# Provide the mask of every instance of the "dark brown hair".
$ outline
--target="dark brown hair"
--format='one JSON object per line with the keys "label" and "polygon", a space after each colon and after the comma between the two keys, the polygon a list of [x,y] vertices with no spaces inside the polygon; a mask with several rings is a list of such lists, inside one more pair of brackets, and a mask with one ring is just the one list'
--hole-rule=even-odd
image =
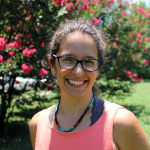
{"label": "dark brown hair", "polygon": [[91,25],[91,22],[89,20],[83,21],[85,20],[80,20],[74,21],[76,20],[72,20],[66,23],[61,23],[58,28],[54,33],[50,42],[48,45],[48,46],[50,50],[44,58],[42,62],[42,65],[46,68],[50,68],[49,64],[48,63],[48,58],[50,58],[52,66],[53,64],[54,66],[55,58],[52,54],[57,54],[57,53],[59,50],[60,46],[64,40],[68,35],[69,34],[76,32],[77,32],[90,35],[94,40],[96,45],[99,59],[100,59],[104,60],[102,61],[99,69],[104,65],[105,59],[105,52],[106,44],[104,39],[104,35],[102,31],[97,29],[94,25]]}

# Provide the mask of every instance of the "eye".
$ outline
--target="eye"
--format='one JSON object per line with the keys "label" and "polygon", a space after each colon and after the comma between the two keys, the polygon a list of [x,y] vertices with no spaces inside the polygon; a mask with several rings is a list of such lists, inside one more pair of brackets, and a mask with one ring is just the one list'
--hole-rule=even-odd
{"label": "eye", "polygon": [[74,59],[70,57],[62,57],[61,61],[64,63],[73,63],[74,61]]}
{"label": "eye", "polygon": [[95,65],[94,60],[87,59],[89,60],[84,60],[83,64],[84,62],[84,65]]}

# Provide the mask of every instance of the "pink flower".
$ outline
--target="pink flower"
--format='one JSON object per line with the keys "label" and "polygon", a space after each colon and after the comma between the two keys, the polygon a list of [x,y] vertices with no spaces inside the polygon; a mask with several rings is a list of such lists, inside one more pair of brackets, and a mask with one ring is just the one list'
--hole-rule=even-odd
{"label": "pink flower", "polygon": [[34,48],[32,49],[30,49],[30,53],[32,54],[37,52],[38,51]]}
{"label": "pink flower", "polygon": [[15,47],[16,49],[16,45],[15,42],[10,42],[9,44],[5,44],[5,48],[7,49],[8,48]]}
{"label": "pink flower", "polygon": [[129,75],[130,78],[133,78],[133,75]]}
{"label": "pink flower", "polygon": [[17,40],[13,43],[15,43],[15,47],[17,48],[21,46],[22,42],[22,40],[20,39],[18,40]]}
{"label": "pink flower", "polygon": [[83,11],[86,10],[88,10],[90,8],[87,2],[86,1],[83,5]]}
{"label": "pink flower", "polygon": [[115,78],[118,80],[120,80],[120,77]]}
{"label": "pink flower", "polygon": [[7,53],[12,57],[14,56],[15,52],[14,51],[11,51]]}
{"label": "pink flower", "polygon": [[120,40],[119,39],[119,37],[116,37],[116,41]]}
{"label": "pink flower", "polygon": [[26,57],[28,60],[31,56],[30,50],[27,48],[25,48],[22,52],[23,55],[26,55]]}
{"label": "pink flower", "polygon": [[35,30],[38,31],[38,29],[39,28],[35,27]]}
{"label": "pink flower", "polygon": [[130,39],[126,42],[129,43],[133,41],[134,40]]}
{"label": "pink flower", "polygon": [[67,19],[69,18],[64,18],[65,21],[69,20]]}
{"label": "pink flower", "polygon": [[118,48],[118,47],[117,43],[114,43],[114,46],[117,50]]}
{"label": "pink flower", "polygon": [[147,50],[144,46],[144,49],[143,47],[145,53]]}
{"label": "pink flower", "polygon": [[150,41],[150,38],[145,38],[145,41],[148,42]]}
{"label": "pink flower", "polygon": [[48,84],[47,87],[47,88],[52,87],[52,84]]}
{"label": "pink flower", "polygon": [[125,10],[121,12],[122,15],[126,15],[127,14]]}
{"label": "pink flower", "polygon": [[31,34],[29,33],[23,37],[27,40],[31,37]]}
{"label": "pink flower", "polygon": [[40,27],[43,28],[43,25],[41,23]]}
{"label": "pink flower", "polygon": [[71,8],[73,5],[73,3],[71,2],[67,5],[66,4],[67,9],[70,10],[71,10]]}
{"label": "pink flower", "polygon": [[3,63],[3,57],[4,56],[0,55],[0,63]]}
{"label": "pink flower", "polygon": [[133,74],[129,71],[127,71],[126,73],[127,75],[131,75]]}
{"label": "pink flower", "polygon": [[32,65],[28,66],[26,64],[22,64],[22,66],[21,67],[25,75],[29,73],[33,68],[33,66]]}
{"label": "pink flower", "polygon": [[145,22],[148,24],[150,24],[150,21]]}
{"label": "pink flower", "polygon": [[138,24],[141,25],[143,24],[143,21],[142,21]]}
{"label": "pink flower", "polygon": [[18,38],[20,37],[21,33],[19,33],[15,36]]}
{"label": "pink flower", "polygon": [[136,72],[134,75],[133,73],[133,78],[137,79],[138,75]]}
{"label": "pink flower", "polygon": [[29,17],[26,17],[26,20],[29,21]]}
{"label": "pink flower", "polygon": [[142,46],[140,45],[137,47],[142,48]]}
{"label": "pink flower", "polygon": [[9,27],[8,27],[6,28],[6,32],[8,32],[12,29]]}
{"label": "pink flower", "polygon": [[101,21],[101,19],[98,19],[96,18],[92,20],[91,23],[92,24],[99,24]]}
{"label": "pink flower", "polygon": [[39,71],[38,75],[41,76],[48,74],[48,71],[43,68],[41,68],[40,73]]}
{"label": "pink flower", "polygon": [[51,0],[57,4],[55,5],[60,5],[61,4],[61,0]]}
{"label": "pink flower", "polygon": [[44,47],[45,45],[44,41],[43,43],[42,41],[41,46]]}
{"label": "pink flower", "polygon": [[92,9],[88,12],[90,13],[94,13],[97,12],[93,9]]}
{"label": "pink flower", "polygon": [[0,38],[0,51],[3,51],[4,49],[4,45],[5,43],[4,38]]}
{"label": "pink flower", "polygon": [[149,60],[145,60],[144,63],[147,67],[149,63]]}

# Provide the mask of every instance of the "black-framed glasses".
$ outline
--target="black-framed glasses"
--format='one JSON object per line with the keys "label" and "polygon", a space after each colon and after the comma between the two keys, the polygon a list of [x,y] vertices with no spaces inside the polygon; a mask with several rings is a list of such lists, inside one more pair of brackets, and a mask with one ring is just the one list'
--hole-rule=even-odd
{"label": "black-framed glasses", "polygon": [[100,61],[101,62],[103,61],[100,59],[94,59],[88,58],[83,60],[79,60],[69,56],[58,56],[53,54],[54,57],[58,59],[58,61],[60,68],[67,69],[73,69],[78,65],[76,64],[80,63],[83,69],[87,71],[92,71],[90,72],[95,71],[99,68],[100,65]]}

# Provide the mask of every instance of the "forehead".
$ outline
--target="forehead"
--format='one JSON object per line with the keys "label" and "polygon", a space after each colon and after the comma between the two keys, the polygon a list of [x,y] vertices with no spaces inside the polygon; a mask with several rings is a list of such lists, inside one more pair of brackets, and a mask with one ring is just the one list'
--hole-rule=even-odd
{"label": "forehead", "polygon": [[72,33],[68,34],[68,35],[64,40],[60,46],[60,48],[57,54],[60,55],[72,55],[76,57],[82,56],[83,57],[90,56],[96,58],[98,58],[98,53],[96,45],[94,40],[90,35],[78,32],[76,32]]}

